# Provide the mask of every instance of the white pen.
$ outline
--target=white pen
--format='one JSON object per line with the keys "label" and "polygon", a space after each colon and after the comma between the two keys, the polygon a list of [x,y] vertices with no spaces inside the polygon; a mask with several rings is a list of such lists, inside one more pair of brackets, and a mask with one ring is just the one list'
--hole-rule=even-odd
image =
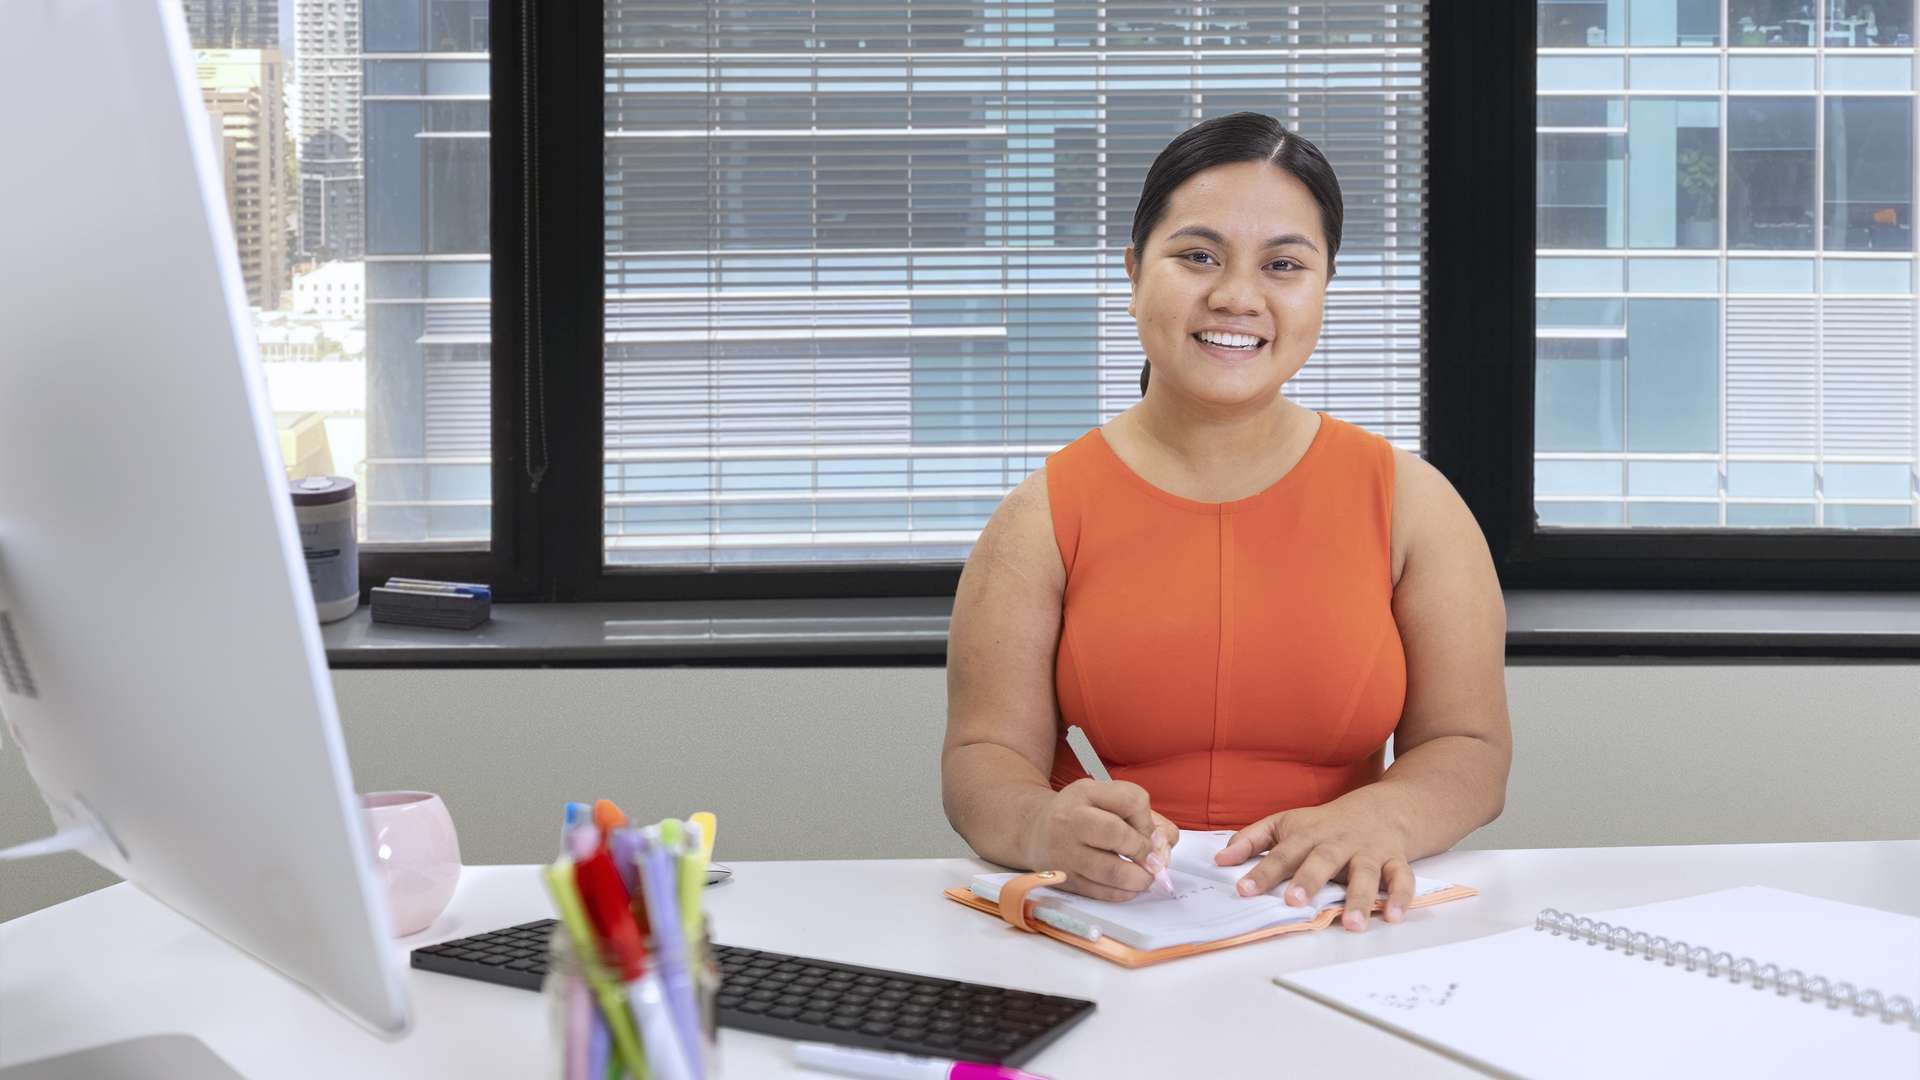
{"label": "white pen", "polygon": [[[1036,903],[1033,909],[1033,918],[1063,931],[1093,942],[1101,941],[1103,934],[1101,928],[1064,912],[1052,908],[1041,906]],[[991,903],[998,900],[998,890],[974,882],[969,888],[973,894]]]}
{"label": "white pen", "polygon": [[[1093,779],[1103,782],[1111,781],[1111,775],[1099,758],[1085,732],[1076,725],[1069,725],[1066,734],[1067,741],[1084,771]],[[1175,890],[1165,866],[1166,854],[1158,850],[1160,841],[1155,837],[1155,854],[1161,861],[1161,867],[1154,875],[1154,886],[1163,889],[1169,897],[1175,896]]]}
{"label": "white pen", "polygon": [[1034,1075],[1008,1066],[943,1059],[817,1043],[798,1043],[795,1048],[794,1061],[802,1067],[867,1080],[1043,1080]]}

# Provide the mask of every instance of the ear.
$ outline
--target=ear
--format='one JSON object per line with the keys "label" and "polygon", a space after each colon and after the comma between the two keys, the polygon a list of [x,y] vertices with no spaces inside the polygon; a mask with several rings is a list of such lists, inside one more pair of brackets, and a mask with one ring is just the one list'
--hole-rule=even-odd
{"label": "ear", "polygon": [[1130,244],[1124,249],[1123,258],[1123,263],[1130,286],[1130,296],[1127,311],[1130,316],[1135,316],[1134,301],[1133,293],[1137,293],[1137,280],[1138,264],[1134,247]]}

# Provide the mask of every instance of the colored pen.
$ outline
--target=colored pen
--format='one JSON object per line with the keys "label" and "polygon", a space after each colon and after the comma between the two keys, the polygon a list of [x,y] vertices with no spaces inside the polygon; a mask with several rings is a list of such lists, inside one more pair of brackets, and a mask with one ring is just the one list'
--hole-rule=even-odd
{"label": "colored pen", "polygon": [[637,830],[629,826],[617,829],[608,837],[608,847],[621,878],[631,897],[638,897],[637,861],[639,846],[639,835]]}
{"label": "colored pen", "polygon": [[[1102,941],[1103,933],[1101,928],[1057,909],[1036,904],[1033,909],[1033,918],[1063,931],[1093,942]],[[988,887],[975,883],[969,887],[972,893],[990,902],[997,901],[997,891],[990,891]]]}
{"label": "colored pen", "polygon": [[397,591],[446,595],[465,595],[491,598],[490,586],[468,583],[444,582],[421,579],[401,578],[389,578],[383,587]]}
{"label": "colored pen", "polygon": [[590,821],[591,815],[591,807],[587,803],[569,801],[565,805],[562,838],[563,851],[566,847],[569,835],[574,826],[584,821]]}
{"label": "colored pen", "polygon": [[596,1005],[583,975],[573,974],[567,978],[565,1063],[563,1074],[566,1080],[589,1080],[589,1042],[596,1012]]}
{"label": "colored pen", "polygon": [[592,822],[605,833],[610,833],[614,829],[628,825],[629,819],[612,800],[601,798],[594,803],[592,813]]}
{"label": "colored pen", "polygon": [[702,894],[705,884],[706,862],[702,854],[701,828],[698,823],[689,821],[684,826],[685,842],[678,862],[678,877],[680,912],[690,957],[697,962],[701,956],[700,951],[704,938]]}
{"label": "colored pen", "polygon": [[592,1013],[588,1036],[587,1068],[586,1075],[591,1080],[598,1080],[605,1077],[612,1051],[611,1036],[604,1017],[597,1010]]}
{"label": "colored pen", "polygon": [[703,862],[710,863],[717,840],[717,818],[712,812],[700,811],[690,815],[688,820],[699,825],[702,829],[701,838],[702,849],[701,854]]}
{"label": "colored pen", "polygon": [[679,1032],[663,1000],[658,977],[647,968],[645,946],[630,913],[630,902],[609,851],[603,849],[575,867],[583,905],[618,968],[631,1014],[640,1031],[641,1051],[653,1073],[650,1080],[691,1080],[688,1057],[680,1043]]}
{"label": "colored pen", "polygon": [[[1111,775],[1099,758],[1085,732],[1076,725],[1069,725],[1066,734],[1066,741],[1089,778],[1104,782],[1111,782]],[[1154,872],[1154,885],[1164,890],[1169,897],[1175,896],[1175,889],[1165,867],[1168,853],[1162,849],[1162,844],[1157,835],[1153,838],[1154,854],[1160,859],[1160,869]]]}
{"label": "colored pen", "polygon": [[573,860],[564,857],[540,872],[579,961],[579,966],[601,1008],[613,1039],[615,1052],[624,1068],[635,1076],[644,1076],[645,1062],[624,997],[599,960],[594,930],[589,920],[576,885]]}
{"label": "colored pen", "polygon": [[584,822],[575,825],[566,836],[566,851],[569,857],[577,861],[586,859],[601,847],[602,839],[600,830],[590,823]]}
{"label": "colored pen", "polygon": [[681,1044],[687,1051],[688,1064],[696,1077],[704,1077],[703,1056],[700,1052],[700,1020],[687,962],[686,943],[679,916],[673,853],[662,840],[660,827],[656,825],[641,829],[640,880],[652,926],[652,938],[666,1000],[681,1035]]}
{"label": "colored pen", "polygon": [[803,1067],[868,1080],[1043,1080],[1043,1078],[1007,1066],[940,1059],[815,1043],[799,1043],[795,1049],[795,1063]]}

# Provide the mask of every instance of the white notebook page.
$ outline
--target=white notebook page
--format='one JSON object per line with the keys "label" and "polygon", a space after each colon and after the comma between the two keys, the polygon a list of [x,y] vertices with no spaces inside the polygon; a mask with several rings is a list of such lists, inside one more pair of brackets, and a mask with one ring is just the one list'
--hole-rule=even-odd
{"label": "white notebook page", "polygon": [[[1524,1077],[1795,1077],[1920,1077],[1920,1032],[1880,1020],[1715,976],[1527,928],[1470,941],[1281,976],[1277,982],[1497,1071]],[[1743,887],[1685,899],[1584,914],[1598,920],[1825,977],[1920,1001],[1920,919],[1761,887]]]}
{"label": "white notebook page", "polygon": [[[1280,886],[1259,897],[1239,897],[1233,885],[1257,864],[1257,858],[1231,868],[1214,865],[1213,858],[1224,846],[1231,832],[1183,831],[1170,859],[1169,874],[1176,890],[1173,898],[1150,890],[1124,902],[1101,901],[1050,888],[1038,888],[1029,894],[1037,906],[1059,907],[1100,928],[1104,935],[1143,950],[1218,940],[1285,923],[1309,921],[1322,909],[1343,903],[1345,890],[1340,884],[1329,884],[1318,891],[1309,906],[1292,907],[1280,899]],[[1017,875],[1004,873],[975,876],[970,884],[973,892],[990,901],[997,901],[1000,886]],[[1423,895],[1450,887],[1448,882],[1416,877],[1415,895]]]}

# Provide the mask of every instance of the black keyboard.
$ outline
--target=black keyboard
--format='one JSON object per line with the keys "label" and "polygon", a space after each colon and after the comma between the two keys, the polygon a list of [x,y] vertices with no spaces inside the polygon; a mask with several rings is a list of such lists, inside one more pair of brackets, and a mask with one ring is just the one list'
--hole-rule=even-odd
{"label": "black keyboard", "polygon": [[[1014,1066],[1022,1065],[1094,1009],[1094,1002],[716,944],[714,959],[722,974],[717,1000],[719,1025],[786,1038]],[[412,967],[538,991],[547,970],[547,948],[554,920],[547,919],[417,949],[412,952]]]}

